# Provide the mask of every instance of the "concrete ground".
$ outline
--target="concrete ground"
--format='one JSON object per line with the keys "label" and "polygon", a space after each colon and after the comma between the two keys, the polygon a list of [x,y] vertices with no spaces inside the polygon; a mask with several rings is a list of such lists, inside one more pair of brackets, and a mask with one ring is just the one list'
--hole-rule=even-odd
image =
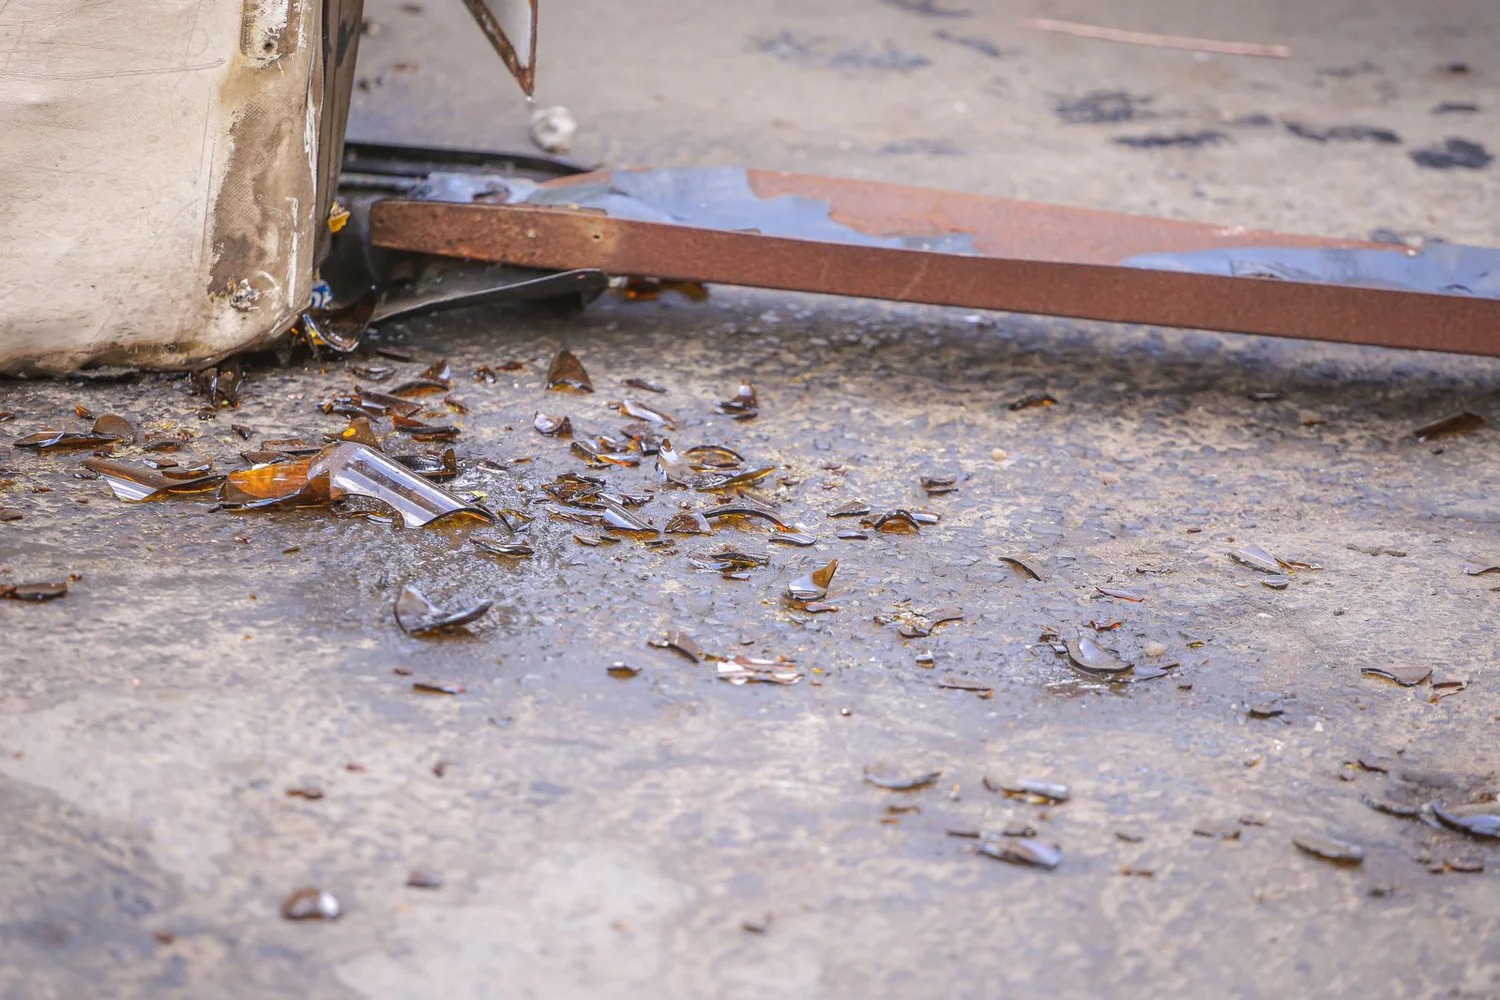
{"label": "concrete ground", "polygon": [[[571,524],[537,517],[530,560],[488,558],[468,541],[501,533],[462,525],[403,530],[318,509],[237,515],[185,499],[128,507],[76,473],[79,457],[3,450],[0,583],[78,577],[64,599],[0,604],[0,997],[1242,996],[1500,996],[1500,855],[1490,843],[1373,810],[1362,799],[1461,804],[1497,793],[1497,575],[1464,575],[1465,560],[1500,557],[1500,438],[1493,428],[1419,444],[1412,429],[1461,410],[1500,418],[1500,361],[885,305],[715,288],[707,302],[600,300],[578,316],[481,308],[381,328],[353,363],[391,345],[453,365],[463,402],[459,488],[522,509],[560,472],[588,472],[563,443],[531,430],[534,410],[568,414],[581,433],[617,433],[624,378],[658,380],[680,446],[715,442],[777,469],[764,492],[819,539],[814,549],[775,547],[755,522],[664,548],[577,545]],[[541,102],[568,104],[582,125],[577,155],[622,164],[750,163],[1301,231],[1500,242],[1497,169],[1436,171],[1408,153],[1450,135],[1495,143],[1500,9],[1489,3],[1023,4],[824,2],[681,6],[578,1],[544,10]],[[456,4],[371,2],[355,135],[479,146],[515,133],[512,88]],[[314,404],[358,379],[344,360],[282,368],[264,359],[250,366],[239,409],[202,423],[182,375],[0,383],[7,439],[78,421],[74,406],[196,435],[179,453],[238,467],[236,422],[260,437],[316,436],[344,425]],[[1015,27],[1028,14],[1291,45],[1290,61],[1211,57],[1041,34]],[[807,676],[797,686],[733,686],[648,638],[680,627],[711,653],[790,657]],[[1163,677],[1109,687],[1078,674],[1039,637],[1118,622],[1097,639],[1138,664],[1180,663]],[[390,607],[406,582],[443,602],[496,601],[465,636],[422,640],[398,631]],[[948,832],[1030,825],[1064,854],[1052,872],[996,862]],[[827,512],[850,500],[940,512],[921,533],[846,540]],[[709,497],[665,489],[643,468],[603,472],[614,488],[657,494],[639,513],[657,522]],[[829,614],[804,615],[781,597],[788,580],[837,557]],[[1056,110],[1093,90],[1124,91],[1137,121],[1070,124]],[[1307,564],[1278,592],[1226,553],[1250,541]],[[742,582],[691,569],[686,556],[727,544],[771,559]],[[561,346],[579,354],[599,391],[574,397],[544,391],[546,364]],[[345,911],[337,922],[288,922],[278,907],[300,885],[334,892]],[[1308,141],[1281,121],[1393,129],[1401,143]],[[985,779],[1066,782],[1065,804],[1033,805],[988,789]],[[1226,138],[1199,149],[1132,150],[1113,137],[1210,130]],[[908,640],[875,616],[947,606],[964,615]],[[1361,844],[1363,864],[1338,867],[1292,846],[1305,833]],[[1416,664],[1467,688],[1395,687],[1359,671]],[[713,411],[746,375],[759,387],[761,416],[743,424]],[[916,792],[887,791],[861,780],[864,772],[942,775]],[[920,476],[957,474],[957,493],[923,497]],[[462,685],[456,696],[415,693],[414,680]],[[1057,405],[1011,411],[1012,401],[1044,391]],[[1258,719],[1249,709],[1275,695],[1284,714]],[[439,877],[436,890],[406,886],[414,868]],[[642,668],[628,681],[605,673],[616,660]],[[1023,559],[1042,580],[1021,579],[1004,559]],[[472,373],[519,361],[491,385]]]}

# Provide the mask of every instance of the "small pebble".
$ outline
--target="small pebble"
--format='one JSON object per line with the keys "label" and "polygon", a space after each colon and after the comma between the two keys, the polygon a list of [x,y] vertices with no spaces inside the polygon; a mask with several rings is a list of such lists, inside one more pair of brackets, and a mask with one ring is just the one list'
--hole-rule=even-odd
{"label": "small pebble", "polygon": [[1163,656],[1167,651],[1167,647],[1163,644],[1159,642],[1152,641],[1143,644],[1142,651],[1146,656],[1153,657]]}

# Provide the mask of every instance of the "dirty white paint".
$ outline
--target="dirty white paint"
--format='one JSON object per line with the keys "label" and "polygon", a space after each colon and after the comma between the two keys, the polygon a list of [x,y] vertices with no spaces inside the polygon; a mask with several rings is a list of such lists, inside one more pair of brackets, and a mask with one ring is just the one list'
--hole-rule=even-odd
{"label": "dirty white paint", "polygon": [[[230,134],[251,108],[292,117],[293,136],[316,136],[316,103],[310,96],[319,0],[250,0],[248,14],[240,0],[137,0],[109,5],[83,0],[27,0],[0,7],[0,162],[0,371],[67,370],[92,361],[177,367],[223,354],[286,328],[310,286],[315,139],[301,140],[302,162],[283,163],[292,196],[277,214],[286,229],[271,239],[240,241],[241,272],[224,281],[210,280],[224,242],[215,238],[218,193],[249,187],[231,176]],[[277,56],[269,62],[244,57],[243,47],[270,43]],[[251,309],[234,293],[243,277],[255,288]]]}

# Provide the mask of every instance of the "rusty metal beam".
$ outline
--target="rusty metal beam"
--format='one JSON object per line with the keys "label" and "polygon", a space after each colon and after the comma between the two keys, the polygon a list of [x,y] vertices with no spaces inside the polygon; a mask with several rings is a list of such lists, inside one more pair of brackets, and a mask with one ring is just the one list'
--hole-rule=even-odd
{"label": "rusty metal beam", "polygon": [[[1150,325],[1221,330],[1374,345],[1500,356],[1500,299],[1302,280],[1282,280],[1151,269],[1122,262],[1127,254],[1203,247],[1196,235],[1216,234],[1216,245],[1239,245],[1246,232],[1146,219],[1132,241],[1131,216],[1109,216],[1110,227],[1086,225],[1081,215],[1069,238],[1057,239],[1032,258],[986,255],[998,241],[972,240],[979,253],[957,253],[833,242],[611,217],[597,212],[523,205],[454,204],[384,201],[372,209],[372,240],[381,246],[541,268],[597,268],[605,272]],[[863,233],[882,228],[877,204],[856,212],[830,197],[830,218],[858,219]],[[1363,247],[1368,244],[1280,237],[1259,245]],[[1080,211],[1044,207],[1048,213]]]}

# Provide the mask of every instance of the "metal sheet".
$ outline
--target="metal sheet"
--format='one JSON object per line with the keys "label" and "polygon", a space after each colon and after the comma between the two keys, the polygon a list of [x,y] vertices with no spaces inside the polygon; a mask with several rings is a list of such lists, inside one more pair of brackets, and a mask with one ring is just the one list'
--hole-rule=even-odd
{"label": "metal sheet", "polygon": [[[606,272],[1153,325],[1209,329],[1500,356],[1500,301],[1471,296],[1404,291],[1321,282],[1147,269],[1122,263],[1136,254],[1230,247],[1253,236],[1265,245],[1350,247],[1348,242],[1256,234],[1204,226],[1012,202],[992,211],[1006,213],[1018,225],[998,232],[971,226],[977,249],[1015,243],[1017,234],[1061,218],[1077,243],[1056,234],[1038,240],[1029,257],[969,255],[842,243],[615,218],[596,213],[519,205],[445,205],[384,201],[372,210],[372,239],[377,245],[542,268],[597,268]],[[843,182],[803,180],[781,184],[782,194],[832,186],[828,203],[832,217],[889,235],[914,235],[899,225],[911,208],[904,203],[882,217],[879,203],[867,200],[852,209]],[[945,225],[928,217],[925,235],[939,235]],[[1094,217],[1098,225],[1086,228],[1083,217]]]}

